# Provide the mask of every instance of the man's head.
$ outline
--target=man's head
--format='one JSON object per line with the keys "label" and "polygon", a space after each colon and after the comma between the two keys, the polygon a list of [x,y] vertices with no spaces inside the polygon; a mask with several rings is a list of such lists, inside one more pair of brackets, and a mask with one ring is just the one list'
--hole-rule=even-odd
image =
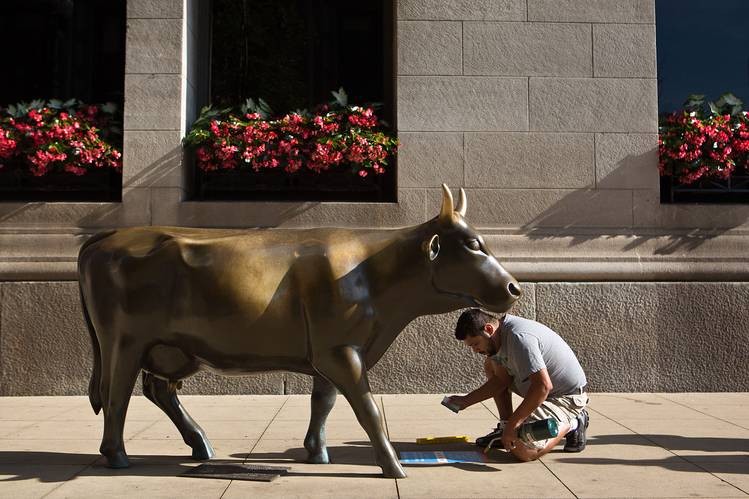
{"label": "man's head", "polygon": [[493,341],[492,337],[500,325],[501,318],[495,316],[475,308],[463,312],[459,318],[455,330],[455,337],[463,342],[475,352],[490,356],[496,354],[498,350],[497,344]]}

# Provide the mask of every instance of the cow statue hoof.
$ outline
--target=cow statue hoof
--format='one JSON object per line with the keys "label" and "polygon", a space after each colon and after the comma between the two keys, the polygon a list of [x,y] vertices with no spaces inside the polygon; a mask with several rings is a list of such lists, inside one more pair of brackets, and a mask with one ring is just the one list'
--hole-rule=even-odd
{"label": "cow statue hoof", "polygon": [[128,468],[130,465],[129,460],[125,452],[121,451],[107,452],[102,450],[101,452],[107,460],[107,466],[110,468],[117,469]]}
{"label": "cow statue hoof", "polygon": [[314,453],[308,452],[307,463],[314,464],[329,464],[329,458],[328,454],[326,450],[322,450],[322,451]]}
{"label": "cow statue hoof", "polygon": [[194,445],[191,455],[192,459],[203,461],[201,460],[208,460],[214,457],[215,453],[210,444],[206,442],[204,445]]}
{"label": "cow statue hoof", "polygon": [[406,478],[407,475],[402,467],[398,462],[394,462],[385,466],[381,466],[383,473],[384,478]]}

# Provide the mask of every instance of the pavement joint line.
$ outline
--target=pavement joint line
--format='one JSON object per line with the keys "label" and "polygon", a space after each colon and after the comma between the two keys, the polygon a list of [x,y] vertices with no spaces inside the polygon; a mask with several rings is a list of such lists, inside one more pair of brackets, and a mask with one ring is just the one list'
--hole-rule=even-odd
{"label": "pavement joint line", "polygon": [[577,499],[580,497],[565,483],[555,472],[543,461],[543,458],[539,458],[538,460],[557,480]]}
{"label": "pavement joint line", "polygon": [[[247,460],[250,454],[252,453],[268,430],[270,426],[275,420],[278,415],[288,402],[291,398],[290,395],[286,395],[284,401],[276,411],[264,429],[251,448],[246,454],[242,462],[243,464],[247,464]],[[224,496],[232,484],[234,480],[229,480],[229,482],[224,490],[219,497],[219,499],[223,499]]]}
{"label": "pavement joint line", "polygon": [[749,492],[745,491],[736,485],[724,479],[700,465],[698,462],[693,462],[665,447],[659,444],[650,438],[648,436],[635,431],[619,421],[613,420],[616,423],[637,435],[648,441],[654,445],[663,449],[685,463],[691,465],[700,470],[710,475],[724,483],[736,489],[746,495],[749,495]]}
{"label": "pavement joint line", "polygon": [[659,394],[658,396],[678,405],[688,408],[699,413],[710,417],[726,423],[749,431],[749,428],[746,427],[731,421],[726,420],[724,419],[694,408],[687,405],[678,401],[670,399],[663,395]]}
{"label": "pavement joint line", "polygon": [[39,497],[41,499],[48,496],[57,490],[76,478],[83,472],[92,467],[93,464],[101,458],[101,456],[96,456],[92,461],[84,465],[79,469],[73,473],[67,478],[58,485],[46,493]]}

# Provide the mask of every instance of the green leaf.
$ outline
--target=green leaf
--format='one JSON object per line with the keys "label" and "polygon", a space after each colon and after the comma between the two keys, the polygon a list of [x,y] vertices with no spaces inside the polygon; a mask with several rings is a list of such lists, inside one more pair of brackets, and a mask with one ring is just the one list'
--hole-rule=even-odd
{"label": "green leaf", "polygon": [[16,105],[9,105],[7,108],[7,112],[12,116],[14,117],[18,117],[18,109]]}
{"label": "green leaf", "polygon": [[117,111],[118,107],[115,103],[111,102],[107,102],[101,106],[101,110],[105,113],[109,114],[113,114]]}
{"label": "green leaf", "polygon": [[687,100],[683,103],[684,107],[688,109],[692,109],[697,107],[701,107],[703,104],[705,95],[699,94],[692,94],[687,97]]}
{"label": "green leaf", "polygon": [[728,93],[724,93],[720,98],[721,101],[732,106],[741,106],[743,105],[743,101],[731,93],[730,92]]}
{"label": "green leaf", "polygon": [[721,111],[721,106],[713,102],[709,102],[708,105],[710,109],[711,112],[716,115],[722,114]]}
{"label": "green leaf", "polygon": [[348,96],[345,91],[343,87],[340,87],[338,91],[331,91],[331,93],[335,99],[336,103],[345,108],[348,104]]}
{"label": "green leaf", "polygon": [[29,108],[32,109],[39,109],[43,108],[45,103],[44,101],[39,99],[35,99],[29,104]]}
{"label": "green leaf", "polygon": [[62,109],[63,105],[62,101],[57,99],[53,99],[48,102],[48,106],[53,109]]}
{"label": "green leaf", "polygon": [[261,98],[259,98],[258,101],[258,108],[261,115],[264,119],[268,119],[273,113],[273,111],[269,104]]}
{"label": "green leaf", "polygon": [[75,98],[71,98],[63,103],[63,107],[68,108],[75,106],[77,104],[77,100]]}

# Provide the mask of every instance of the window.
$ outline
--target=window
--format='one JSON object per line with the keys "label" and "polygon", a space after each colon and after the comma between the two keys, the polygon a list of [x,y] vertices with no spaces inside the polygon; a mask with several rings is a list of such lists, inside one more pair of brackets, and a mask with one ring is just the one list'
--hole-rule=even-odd
{"label": "window", "polygon": [[[661,116],[682,110],[687,97],[694,94],[703,94],[706,101],[717,101],[723,93],[731,93],[743,101],[745,110],[749,107],[749,3],[745,0],[717,0],[709,2],[702,0],[656,0],[659,112]],[[661,202],[707,202],[716,203],[749,202],[749,173],[742,161],[737,163],[736,168],[728,178],[704,178],[689,184],[681,184],[675,177],[663,176],[661,182]]]}
{"label": "window", "polygon": [[[204,29],[210,29],[210,54],[208,90],[196,93],[206,95],[214,108],[237,106],[249,98],[266,100],[276,117],[300,109],[309,109],[332,100],[331,91],[344,88],[350,104],[381,103],[376,115],[393,127],[395,115],[393,89],[393,1],[367,0],[356,2],[344,0],[213,0],[210,19]],[[204,172],[194,167],[193,199],[395,201],[395,165],[392,157],[383,175],[371,175],[365,182],[351,184],[337,172],[311,175],[258,174],[247,168],[230,171]]]}
{"label": "window", "polygon": [[[3,117],[8,118],[7,108],[15,109],[18,102],[44,101],[44,107],[51,100],[67,105],[67,110],[78,109],[71,99],[101,108],[107,101],[116,104],[117,110],[110,106],[103,107],[112,113],[106,119],[115,134],[107,139],[118,153],[122,150],[121,119],[124,91],[126,10],[125,0],[74,0],[62,1],[40,0],[4,0],[0,5],[0,42],[3,48],[4,77],[0,79],[0,106],[3,110]],[[119,200],[121,195],[121,174],[109,168],[80,175],[62,171],[62,161],[49,165],[48,175],[28,175],[28,167],[21,165],[23,153],[10,158],[0,158],[0,187],[0,200]]]}

